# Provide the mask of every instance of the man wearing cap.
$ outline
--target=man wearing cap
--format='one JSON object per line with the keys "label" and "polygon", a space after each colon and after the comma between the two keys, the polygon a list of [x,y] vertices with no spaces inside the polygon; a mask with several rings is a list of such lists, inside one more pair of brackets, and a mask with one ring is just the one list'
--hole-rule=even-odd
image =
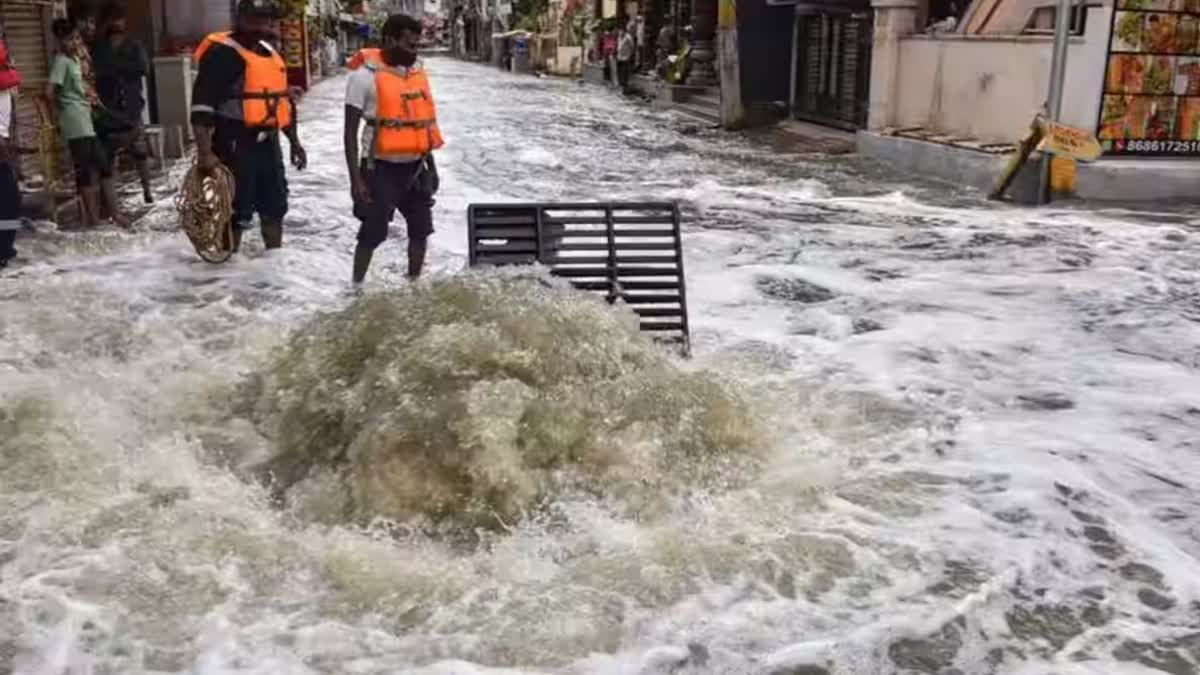
{"label": "man wearing cap", "polygon": [[239,250],[243,230],[250,226],[255,212],[259,217],[266,249],[276,249],[282,246],[282,221],[288,210],[288,188],[279,137],[281,131],[289,138],[292,165],[302,171],[308,160],[297,134],[297,110],[288,85],[286,63],[271,44],[277,37],[271,29],[281,14],[272,0],[238,0],[236,30],[226,33],[215,33],[205,38],[194,55],[199,65],[194,85],[191,118],[197,142],[197,163],[202,170],[211,171],[220,162],[230,168],[236,179],[232,250]]}

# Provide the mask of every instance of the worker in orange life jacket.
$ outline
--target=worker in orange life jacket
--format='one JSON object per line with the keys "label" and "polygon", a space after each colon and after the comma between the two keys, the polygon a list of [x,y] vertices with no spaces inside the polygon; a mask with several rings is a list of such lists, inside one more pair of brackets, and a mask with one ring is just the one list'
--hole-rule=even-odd
{"label": "worker in orange life jacket", "polygon": [[193,88],[191,116],[197,143],[197,162],[202,170],[212,170],[220,161],[232,171],[236,180],[232,250],[239,250],[243,231],[249,227],[257,212],[266,249],[276,249],[282,245],[282,223],[288,209],[288,188],[279,137],[280,132],[289,138],[292,165],[303,171],[307,163],[306,153],[298,137],[296,100],[299,90],[288,86],[286,63],[271,43],[277,39],[272,29],[281,12],[272,0],[239,0],[237,7],[237,24],[234,31],[210,34],[193,54],[199,65]]}
{"label": "worker in orange life jacket", "polygon": [[348,70],[356,70],[364,65],[370,64],[381,65],[382,61],[381,50],[378,48],[365,48],[358,51],[347,63]]}
{"label": "worker in orange life jacket", "polygon": [[[413,280],[419,276],[424,264],[428,238],[433,232],[432,208],[439,181],[432,153],[443,145],[430,85],[422,63],[417,57],[416,49],[422,28],[421,23],[410,16],[399,14],[388,17],[382,29],[382,47],[379,64],[368,63],[350,74],[347,85],[344,133],[345,151],[356,217],[361,221],[353,268],[353,281],[358,284],[364,280],[375,249],[386,240],[391,222],[397,209],[406,220],[408,237],[408,277]],[[365,120],[360,153],[359,130]]]}

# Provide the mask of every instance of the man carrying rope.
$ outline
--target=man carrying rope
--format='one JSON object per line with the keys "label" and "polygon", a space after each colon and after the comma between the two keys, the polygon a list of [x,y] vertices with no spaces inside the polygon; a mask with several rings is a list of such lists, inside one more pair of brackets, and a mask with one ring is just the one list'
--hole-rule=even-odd
{"label": "man carrying rope", "polygon": [[259,215],[264,243],[268,250],[282,247],[282,221],[288,210],[288,188],[279,137],[280,130],[289,138],[292,165],[303,171],[308,161],[297,132],[297,115],[293,92],[288,88],[286,63],[270,44],[276,37],[270,28],[282,14],[271,0],[240,0],[237,6],[237,27],[232,33],[215,33],[205,38],[195,54],[199,66],[194,85],[191,119],[197,142],[197,164],[202,171],[211,172],[221,162],[233,172],[236,184],[231,249],[239,250],[243,231],[250,226],[255,213]]}
{"label": "man carrying rope", "polygon": [[[389,17],[383,27],[380,63],[369,61],[350,74],[347,85],[344,132],[345,155],[350,176],[355,215],[361,222],[353,268],[353,282],[360,283],[364,280],[375,249],[386,240],[394,214],[398,209],[408,225],[408,277],[413,280],[420,275],[425,259],[428,238],[433,232],[432,205],[438,182],[432,152],[443,145],[429,82],[416,51],[422,28],[420,22],[410,16],[398,14]],[[363,119],[367,123],[362,136],[362,152],[360,158],[358,132]]]}

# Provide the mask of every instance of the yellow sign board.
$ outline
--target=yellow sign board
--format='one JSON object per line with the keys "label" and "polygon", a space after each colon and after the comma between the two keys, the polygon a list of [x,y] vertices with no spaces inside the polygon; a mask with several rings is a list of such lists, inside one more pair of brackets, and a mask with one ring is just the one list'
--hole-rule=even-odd
{"label": "yellow sign board", "polygon": [[737,28],[736,7],[736,0],[719,0],[718,5],[718,28],[724,30],[731,30]]}
{"label": "yellow sign board", "polygon": [[1090,133],[1077,128],[1054,122],[1044,121],[1043,125],[1044,137],[1038,147],[1040,151],[1085,162],[1095,161],[1102,153],[1102,147],[1094,135]]}

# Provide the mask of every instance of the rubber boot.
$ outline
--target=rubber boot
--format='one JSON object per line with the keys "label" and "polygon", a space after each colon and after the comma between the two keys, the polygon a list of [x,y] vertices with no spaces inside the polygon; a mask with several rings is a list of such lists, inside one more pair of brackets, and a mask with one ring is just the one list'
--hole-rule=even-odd
{"label": "rubber boot", "polygon": [[93,228],[99,226],[100,212],[100,189],[96,186],[81,187],[80,193],[82,204],[82,227]]}
{"label": "rubber boot", "polygon": [[101,180],[101,188],[104,199],[109,206],[110,216],[114,224],[119,227],[126,228],[130,227],[131,221],[128,216],[122,213],[119,207],[119,202],[116,195],[114,181],[110,178]]}
{"label": "rubber boot", "polygon": [[265,248],[268,250],[278,249],[282,247],[282,223],[276,222],[263,222],[261,226],[261,231]]}
{"label": "rubber boot", "polygon": [[373,249],[368,248],[361,246],[357,246],[355,251],[352,280],[356,284],[361,284],[365,278],[373,256]]}
{"label": "rubber boot", "polygon": [[426,255],[427,247],[427,240],[423,239],[419,240],[410,240],[408,244],[408,275],[409,280],[416,280],[421,275]]}
{"label": "rubber boot", "polygon": [[148,160],[143,160],[136,161],[136,168],[143,191],[143,199],[146,204],[154,204],[151,188],[149,165]]}

